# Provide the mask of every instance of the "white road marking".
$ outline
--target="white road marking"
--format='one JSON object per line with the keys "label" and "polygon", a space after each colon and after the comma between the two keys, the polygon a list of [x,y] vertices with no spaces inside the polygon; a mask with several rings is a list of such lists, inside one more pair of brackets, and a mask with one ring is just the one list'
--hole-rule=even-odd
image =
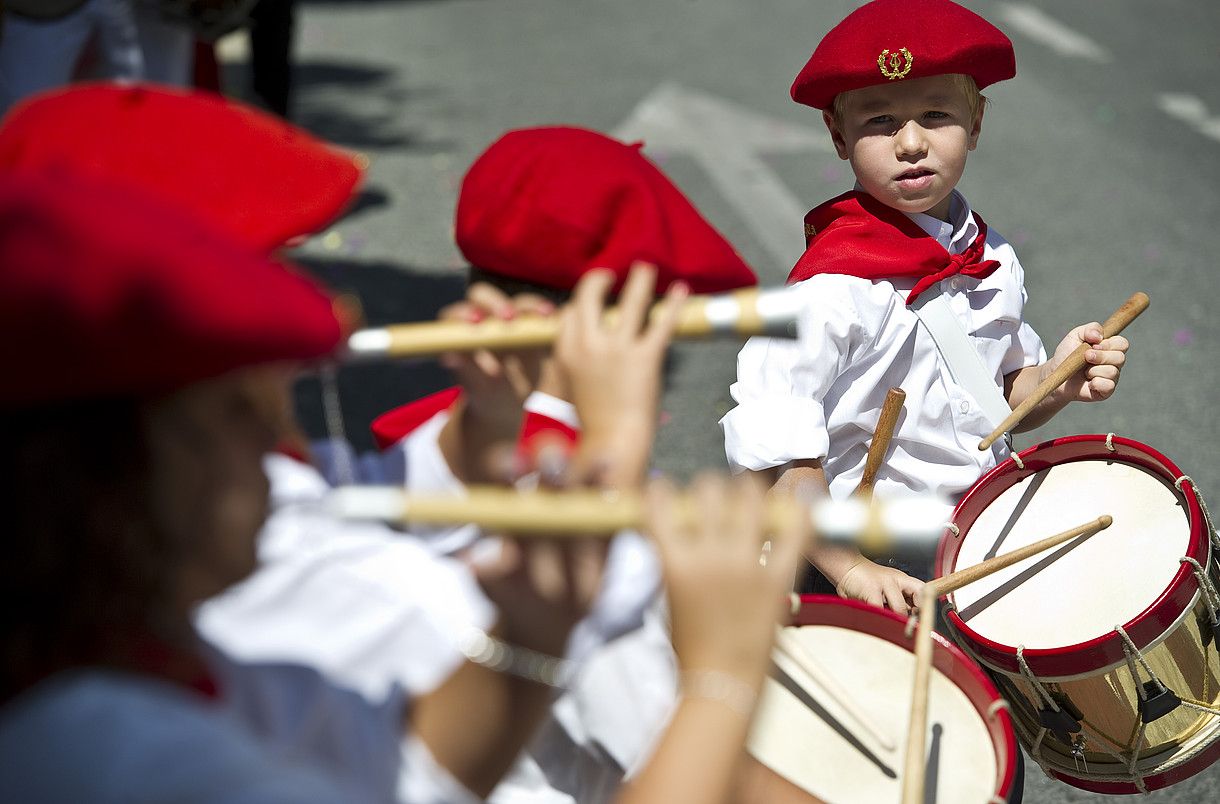
{"label": "white road marking", "polygon": [[823,131],[767,117],[723,99],[666,82],[643,99],[613,133],[625,141],[644,140],[646,152],[671,151],[690,155],[700,163],[717,189],[745,221],[763,245],[786,273],[804,249],[802,220],[807,208],[759,157],[760,153],[827,152],[832,150],[828,135]]}
{"label": "white road marking", "polygon": [[1039,8],[1028,3],[1005,2],[999,4],[999,18],[1011,28],[1065,57],[1079,58],[1099,63],[1105,63],[1111,61],[1111,56],[1103,47],[1084,35],[1077,32],[1051,17]]}
{"label": "white road marking", "polygon": [[1158,97],[1158,107],[1172,117],[1186,123],[1203,135],[1220,142],[1220,115],[1212,116],[1203,100],[1193,95],[1181,93],[1161,93]]}

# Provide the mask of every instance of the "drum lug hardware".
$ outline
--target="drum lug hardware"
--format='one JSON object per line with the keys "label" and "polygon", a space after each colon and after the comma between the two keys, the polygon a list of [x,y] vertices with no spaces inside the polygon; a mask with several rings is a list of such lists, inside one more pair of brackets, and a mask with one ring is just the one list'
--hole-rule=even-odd
{"label": "drum lug hardware", "polygon": [[1057,710],[1046,708],[1039,710],[1039,719],[1042,726],[1054,734],[1061,742],[1070,743],[1072,739],[1068,736],[1081,732],[1081,724],[1079,719],[1075,717],[1063,707]]}
{"label": "drum lug hardware", "polygon": [[1070,741],[1070,752],[1078,772],[1082,763],[1084,766],[1084,772],[1088,773],[1087,759],[1085,753],[1085,745],[1086,741],[1083,734],[1075,734]]}
{"label": "drum lug hardware", "polygon": [[1159,687],[1156,682],[1150,680],[1143,683],[1144,697],[1140,702],[1139,707],[1141,718],[1145,724],[1150,723],[1174,711],[1181,703],[1180,697],[1167,687]]}

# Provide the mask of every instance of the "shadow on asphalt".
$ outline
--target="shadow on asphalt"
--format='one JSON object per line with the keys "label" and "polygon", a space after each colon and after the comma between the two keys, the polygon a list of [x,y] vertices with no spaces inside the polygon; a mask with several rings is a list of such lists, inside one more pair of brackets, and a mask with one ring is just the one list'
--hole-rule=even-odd
{"label": "shadow on asphalt", "polygon": [[[465,273],[442,273],[441,269],[420,270],[398,264],[301,256],[295,261],[334,292],[354,294],[362,304],[366,325],[377,326],[403,322],[433,320],[441,307],[461,298],[465,291]],[[432,360],[345,365],[339,372],[338,384],[346,436],[358,451],[373,449],[373,443],[368,427],[373,418],[389,409],[452,385],[449,373]],[[296,384],[295,398],[299,420],[310,438],[323,438],[328,435],[322,406],[321,383],[316,377],[306,376]]]}

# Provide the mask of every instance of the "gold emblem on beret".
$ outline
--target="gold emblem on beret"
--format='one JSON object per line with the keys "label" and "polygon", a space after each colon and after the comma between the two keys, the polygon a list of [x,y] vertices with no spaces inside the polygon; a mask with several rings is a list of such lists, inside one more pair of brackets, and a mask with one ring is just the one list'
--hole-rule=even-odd
{"label": "gold emblem on beret", "polygon": [[912,67],[914,59],[909,50],[904,47],[893,53],[887,49],[883,50],[877,58],[877,64],[883,76],[890,80],[900,79],[908,75]]}
{"label": "gold emblem on beret", "polygon": [[812,239],[816,236],[817,230],[813,224],[805,223],[804,226],[804,230],[807,246]]}

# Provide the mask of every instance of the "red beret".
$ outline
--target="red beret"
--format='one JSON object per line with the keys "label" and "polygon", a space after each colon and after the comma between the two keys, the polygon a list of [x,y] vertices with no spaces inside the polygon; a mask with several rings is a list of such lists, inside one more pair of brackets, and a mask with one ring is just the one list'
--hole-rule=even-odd
{"label": "red beret", "polygon": [[109,396],[147,397],[242,367],[281,360],[304,360],[330,353],[341,341],[341,330],[329,299],[304,277],[173,210],[130,191],[72,177],[0,174],[0,339],[7,345],[4,369],[10,380],[0,385],[0,405],[15,406]]}
{"label": "red beret", "polygon": [[979,88],[1016,76],[1015,57],[1011,41],[1002,32],[979,15],[949,0],[874,0],[858,8],[827,33],[793,83],[791,93],[793,100],[822,110],[831,109],[835,97],[842,92],[895,81],[955,73],[972,76]]}
{"label": "red beret", "polygon": [[295,237],[313,233],[333,221],[352,198],[363,173],[355,158],[272,116],[205,92],[184,92],[159,86],[82,85],[41,95],[15,107],[0,125],[0,169],[67,170],[78,176],[95,176],[110,184],[122,183],[184,208],[216,228],[262,251],[277,249]]}
{"label": "red beret", "polygon": [[627,145],[593,131],[564,126],[510,131],[494,143],[472,165],[463,182],[456,212],[456,243],[470,263],[489,272],[562,290],[571,289],[584,273],[598,267],[616,271],[620,286],[634,260],[650,261],[659,268],[658,288],[683,279],[695,292],[717,292],[756,284],[756,277],[724,237],[704,219],[683,194],[640,151],[640,145]]}

